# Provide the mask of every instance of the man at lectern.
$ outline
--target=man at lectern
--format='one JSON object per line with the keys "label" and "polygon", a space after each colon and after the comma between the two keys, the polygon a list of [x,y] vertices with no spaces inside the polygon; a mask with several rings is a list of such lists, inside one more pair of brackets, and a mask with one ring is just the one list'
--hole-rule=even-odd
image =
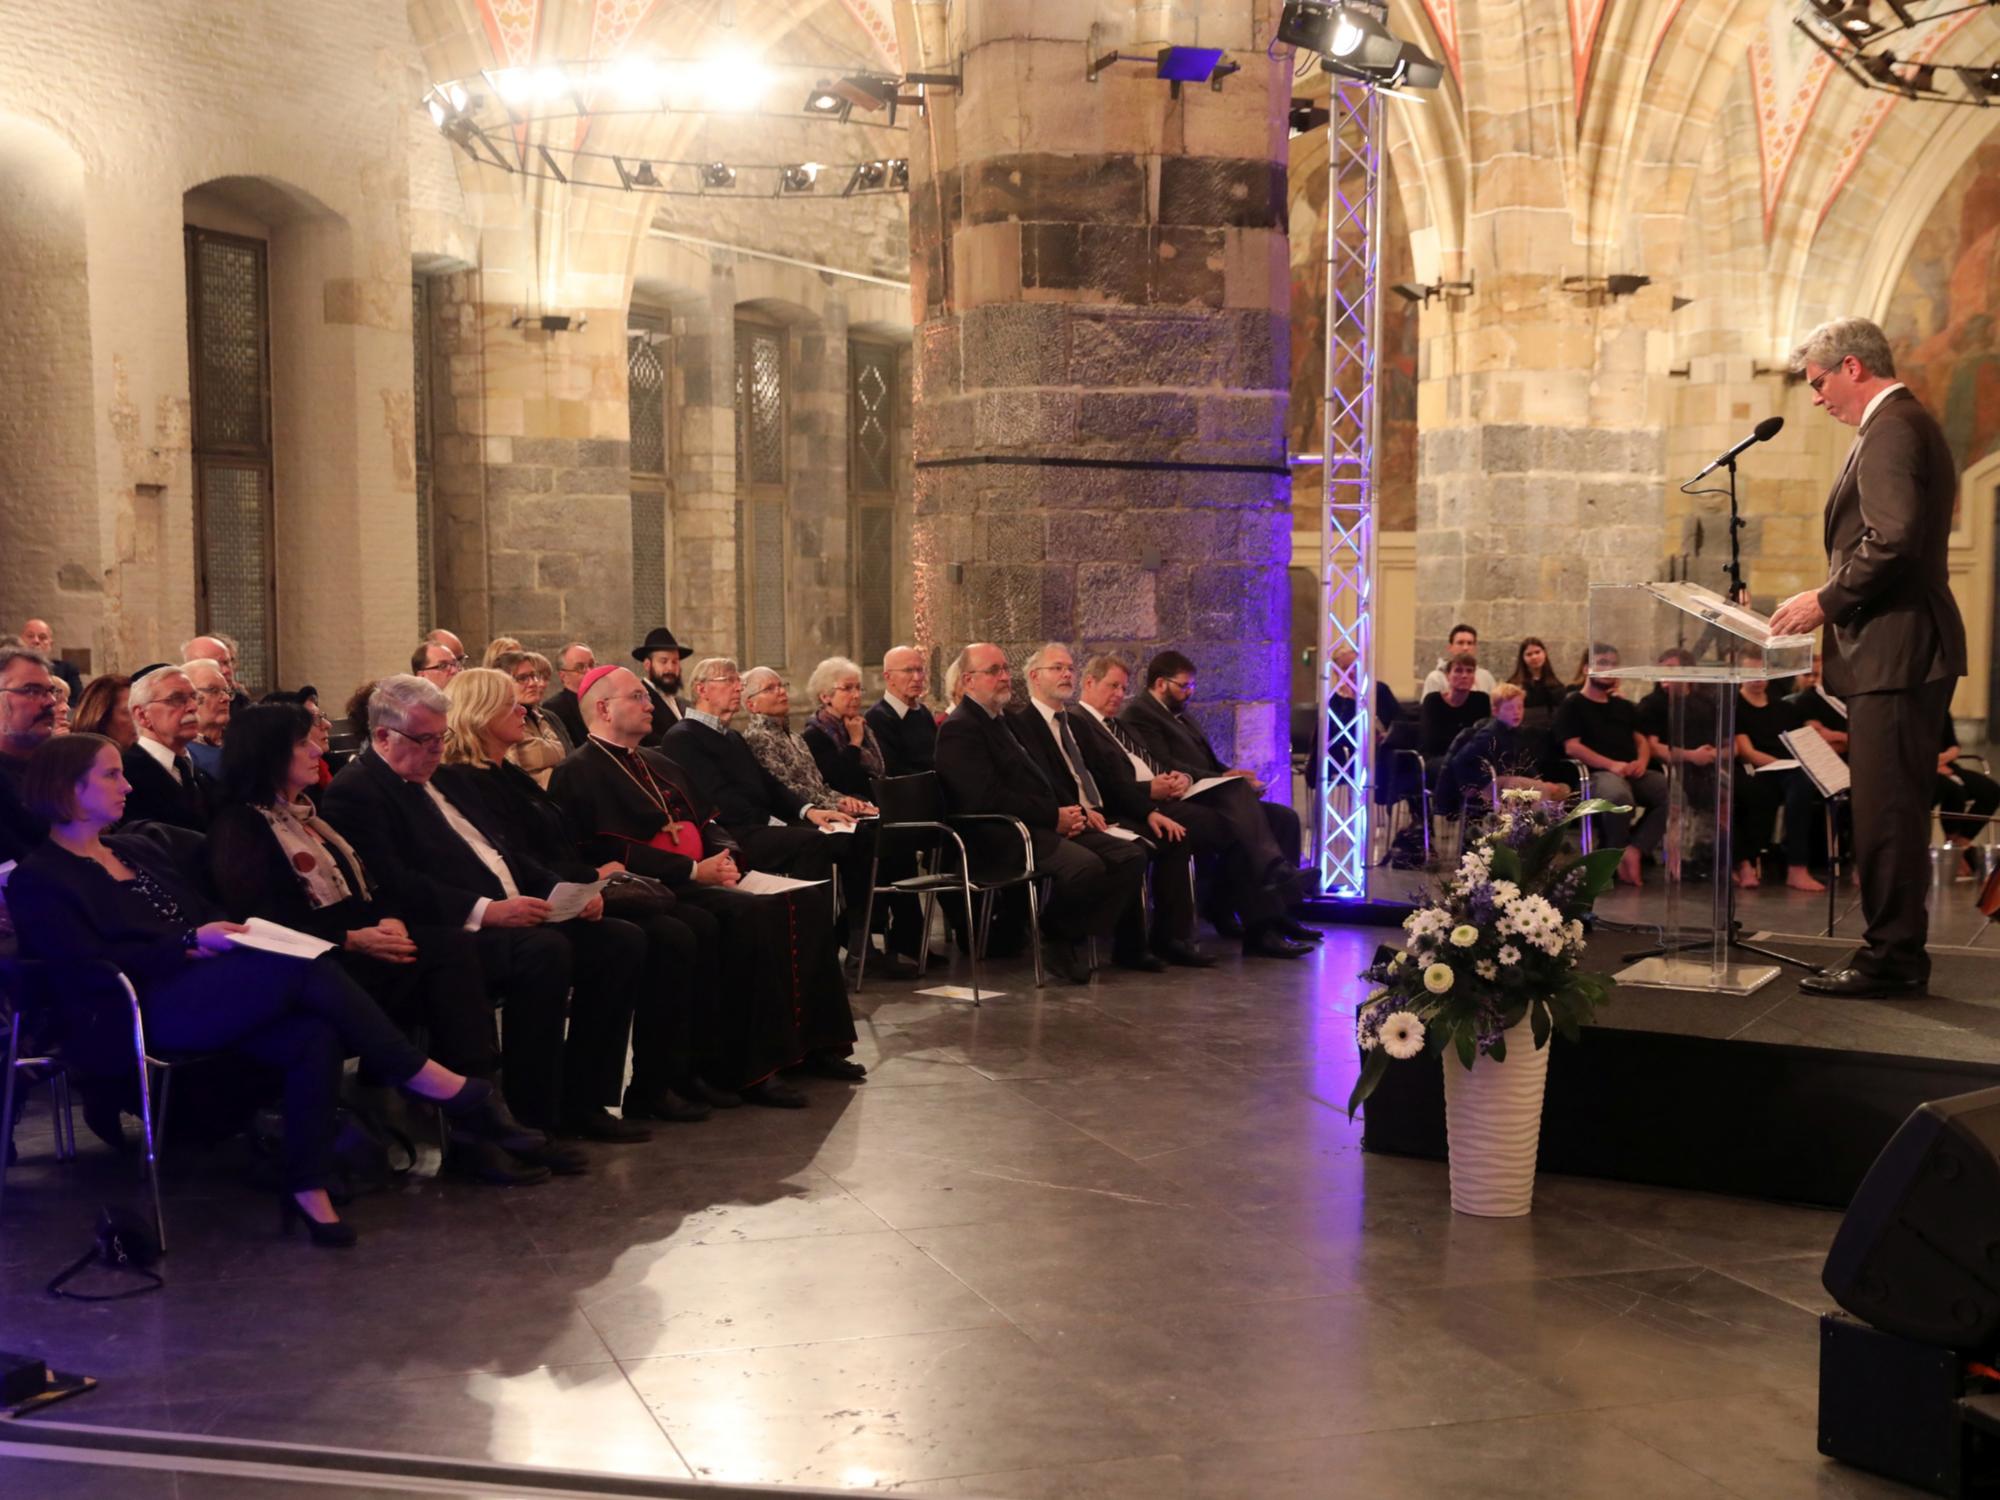
{"label": "man at lectern", "polygon": [[1802,980],[1807,992],[1844,998],[1915,998],[1926,993],[1930,964],[1926,948],[1930,805],[1942,726],[1957,679],[1967,670],[1965,629],[1947,582],[1947,554],[1957,481],[1948,444],[1936,420],[1896,377],[1888,340],[1874,322],[1852,317],[1820,325],[1792,354],[1791,367],[1805,376],[1817,405],[1858,434],[1827,502],[1824,523],[1830,575],[1824,585],[1786,600],[1771,618],[1773,634],[1802,634],[1825,626],[1823,686],[1847,706],[1855,853],[1865,926],[1863,946],[1846,967]]}

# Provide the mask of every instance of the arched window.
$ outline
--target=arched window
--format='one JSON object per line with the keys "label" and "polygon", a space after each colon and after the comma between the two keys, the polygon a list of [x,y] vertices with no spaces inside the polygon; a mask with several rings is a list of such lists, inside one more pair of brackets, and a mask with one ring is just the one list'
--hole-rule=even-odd
{"label": "arched window", "polygon": [[741,662],[782,665],[788,661],[786,619],[788,372],[787,335],[782,327],[738,319],[735,382],[737,485],[737,620]]}

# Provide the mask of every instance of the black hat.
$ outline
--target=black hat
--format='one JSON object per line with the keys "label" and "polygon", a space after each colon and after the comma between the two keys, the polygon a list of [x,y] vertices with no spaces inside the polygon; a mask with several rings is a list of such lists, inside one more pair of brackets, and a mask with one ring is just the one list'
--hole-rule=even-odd
{"label": "black hat", "polygon": [[690,648],[677,641],[670,629],[663,626],[652,629],[642,644],[632,649],[631,656],[638,661],[643,661],[652,653],[658,651],[674,651],[685,657],[690,654]]}
{"label": "black hat", "polygon": [[134,682],[154,672],[171,668],[175,670],[179,670],[179,664],[162,662],[157,662],[142,667],[132,674],[130,681]]}

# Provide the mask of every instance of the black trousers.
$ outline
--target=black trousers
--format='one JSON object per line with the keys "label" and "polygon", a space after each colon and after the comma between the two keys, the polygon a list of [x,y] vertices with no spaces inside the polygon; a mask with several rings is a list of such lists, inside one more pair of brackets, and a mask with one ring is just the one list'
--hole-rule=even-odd
{"label": "black trousers", "polygon": [[145,985],[141,1002],[149,1044],[167,1052],[232,1051],[279,1070],[283,1076],[284,1164],[285,1188],[293,1193],[326,1187],[330,1181],[336,1109],[344,1057],[355,1054],[373,1076],[399,1085],[422,1069],[427,1058],[331,956],[309,961],[240,948],[211,958],[189,959],[178,974]]}
{"label": "black trousers", "polygon": [[1273,884],[1274,876],[1296,874],[1302,849],[1302,828],[1297,813],[1286,805],[1261,800],[1247,782],[1239,779],[1194,798],[1173,804],[1167,812],[1178,821],[1186,822],[1202,856],[1216,851],[1220,880],[1211,884],[1210,906],[1233,908],[1249,934],[1284,916],[1296,895],[1295,884]]}
{"label": "black trousers", "polygon": [[[628,1041],[632,1037],[635,1008],[644,992],[640,979],[648,953],[646,934],[629,922],[607,917],[595,922],[573,920],[555,927],[571,948],[571,989],[567,1040],[562,1044],[559,1112],[573,1113],[618,1102],[624,1080]],[[645,1009],[653,1010],[657,997],[645,993]]]}
{"label": "black trousers", "polygon": [[571,947],[556,928],[485,928],[473,934],[491,1000],[500,1007],[502,1020],[502,1072],[506,1096],[517,1118],[538,1128],[551,1129],[557,1124],[563,1072],[563,1040],[572,966]]}
{"label": "black trousers", "polygon": [[1772,841],[1779,809],[1784,808],[1783,852],[1789,868],[1805,870],[1825,860],[1825,803],[1808,774],[1797,768],[1751,775],[1741,770],[1734,783],[1734,859],[1755,862]]}
{"label": "black trousers", "polygon": [[1040,918],[1045,932],[1060,941],[1079,941],[1089,936],[1112,937],[1129,912],[1139,908],[1149,852],[1144,844],[1091,830],[1067,838],[1048,830],[1036,829],[1032,833],[1037,871],[1053,881],[1049,898]]}
{"label": "black trousers", "polygon": [[1931,963],[1927,953],[1930,815],[1936,780],[1936,757],[1955,679],[1947,678],[1900,691],[1850,694],[1847,698],[1855,864],[1860,880],[1865,939],[1855,965],[1873,977],[1927,980]]}
{"label": "black trousers", "polygon": [[492,1080],[499,1072],[499,1054],[492,999],[488,996],[475,935],[460,928],[420,927],[410,929],[419,951],[413,964],[395,964],[348,949],[338,950],[335,958],[394,1021],[407,1030],[421,1024],[427,1035],[429,1055],[448,1068],[471,1077]]}
{"label": "black trousers", "polygon": [[645,936],[646,958],[632,1017],[632,1089],[643,1095],[656,1095],[661,1088],[683,1089],[694,1069],[696,1011],[701,997],[714,995],[718,987],[716,960],[719,930],[713,915],[688,904],[676,903],[671,912],[629,917]]}

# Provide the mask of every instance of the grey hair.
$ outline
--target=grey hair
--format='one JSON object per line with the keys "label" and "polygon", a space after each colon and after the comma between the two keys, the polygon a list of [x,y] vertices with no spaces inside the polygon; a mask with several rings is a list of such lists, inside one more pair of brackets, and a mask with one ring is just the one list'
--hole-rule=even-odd
{"label": "grey hair", "polygon": [[690,686],[697,686],[705,681],[739,673],[738,663],[731,658],[717,656],[703,659],[695,667],[688,680]]}
{"label": "grey hair", "polygon": [[190,639],[182,645],[181,652],[184,662],[196,660],[220,660],[216,658],[200,657],[194,649],[199,642],[212,641],[226,651],[230,650],[229,644],[222,637],[211,634],[204,634]]}
{"label": "grey hair", "polygon": [[1793,351],[1788,362],[1792,371],[1802,374],[1808,361],[1824,370],[1833,368],[1852,355],[1873,377],[1888,379],[1895,376],[1894,358],[1888,339],[1880,327],[1868,319],[1852,317],[1829,321],[1817,326]]}
{"label": "grey hair", "polygon": [[186,676],[185,669],[181,665],[170,664],[158,667],[133,680],[129,688],[128,705],[129,709],[138,709],[151,705],[160,686],[167,677],[174,675]]}
{"label": "grey hair", "polygon": [[191,658],[177,669],[189,677],[191,684],[195,684],[195,675],[198,670],[213,674],[219,681],[226,683],[227,679],[218,660],[206,658]]}
{"label": "grey hair", "polygon": [[394,674],[378,681],[369,696],[367,709],[368,727],[371,734],[380,729],[400,730],[407,724],[413,710],[421,707],[442,715],[448,711],[449,701],[443,692],[423,678],[408,674]]}
{"label": "grey hair", "polygon": [[964,650],[952,659],[945,670],[943,686],[947,701],[955,705],[959,693],[966,655]]}
{"label": "grey hair", "polygon": [[825,659],[816,666],[808,680],[808,696],[815,702],[821,701],[830,695],[842,679],[850,675],[859,680],[862,674],[858,665],[850,659],[837,656]]}
{"label": "grey hair", "polygon": [[0,673],[17,660],[25,660],[47,671],[50,667],[50,661],[44,654],[17,643],[0,647]]}
{"label": "grey hair", "polygon": [[[1066,643],[1050,641],[1043,644],[1029,658],[1025,667],[1025,671],[1032,672],[1047,666],[1050,653],[1059,650],[1067,652],[1071,650]],[[1074,656],[1072,651],[1072,665]]]}
{"label": "grey hair", "polygon": [[752,668],[742,674],[742,688],[746,699],[763,691],[773,683],[782,681],[781,675],[775,669],[768,666],[759,665]]}
{"label": "grey hair", "polygon": [[1083,667],[1082,680],[1088,682],[1098,682],[1108,675],[1109,671],[1115,668],[1125,671],[1129,680],[1131,673],[1131,665],[1120,656],[1114,653],[1101,653],[1090,656]]}
{"label": "grey hair", "polygon": [[563,664],[563,670],[574,670],[567,666],[567,656],[574,651],[580,650],[590,653],[594,659],[595,655],[594,651],[587,643],[579,641],[571,641],[564,645],[558,654],[558,658]]}

